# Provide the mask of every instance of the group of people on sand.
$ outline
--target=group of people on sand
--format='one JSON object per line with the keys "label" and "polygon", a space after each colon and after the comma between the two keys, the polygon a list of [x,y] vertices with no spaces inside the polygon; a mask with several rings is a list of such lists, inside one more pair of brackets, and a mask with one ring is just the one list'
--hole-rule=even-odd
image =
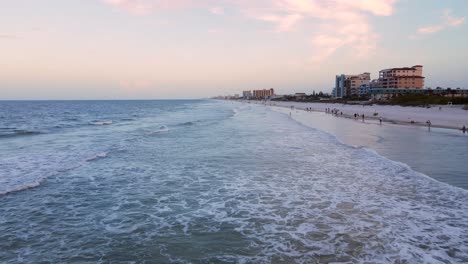
{"label": "group of people on sand", "polygon": [[[343,112],[336,108],[325,108],[325,113],[331,114],[337,116],[341,115],[342,116],[343,116]],[[364,116],[366,115],[362,114],[354,113],[354,118],[355,120],[360,119],[364,122],[366,117]],[[468,133],[468,129],[467,126],[464,125],[460,130],[464,133]],[[430,130],[432,126],[432,123],[429,119],[428,121],[427,119],[426,124],[429,129]],[[311,112],[314,110],[311,107],[307,107],[304,111]],[[382,125],[383,121],[383,117],[379,117],[379,124]],[[416,122],[412,120],[411,119],[411,123],[413,124]],[[294,109],[293,105],[292,107],[291,105],[291,109]]]}
{"label": "group of people on sand", "polygon": [[354,114],[354,119],[356,120],[360,118],[363,120],[361,121],[365,121],[365,115],[364,114],[360,115],[357,113]]}
{"label": "group of people on sand", "polygon": [[333,108],[334,109],[327,108],[326,107],[325,112],[328,113],[335,115],[343,115],[343,112],[340,112],[339,109]]}

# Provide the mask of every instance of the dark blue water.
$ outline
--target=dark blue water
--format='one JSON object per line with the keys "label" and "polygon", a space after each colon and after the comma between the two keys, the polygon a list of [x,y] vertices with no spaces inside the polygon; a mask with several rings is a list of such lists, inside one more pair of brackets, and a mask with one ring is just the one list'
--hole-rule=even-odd
{"label": "dark blue water", "polygon": [[468,192],[434,180],[413,170],[405,164],[394,162],[370,150],[341,143],[332,135],[302,125],[285,115],[262,107],[201,100],[197,101],[132,101],[0,102],[0,193],[0,263],[74,262],[79,263],[109,263],[328,263],[332,262],[403,263],[464,263],[468,261]]}

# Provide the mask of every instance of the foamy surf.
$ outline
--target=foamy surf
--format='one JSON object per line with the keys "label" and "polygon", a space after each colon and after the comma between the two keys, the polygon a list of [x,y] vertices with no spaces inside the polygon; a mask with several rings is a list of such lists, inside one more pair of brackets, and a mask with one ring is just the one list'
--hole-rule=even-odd
{"label": "foamy surf", "polygon": [[101,152],[97,154],[92,156],[92,157],[86,159],[86,161],[93,161],[101,159],[106,158],[108,154],[108,152]]}
{"label": "foamy surf", "polygon": [[[0,222],[0,261],[5,263],[26,262],[87,262],[228,263],[466,263],[468,248],[468,197],[465,191],[428,179],[403,164],[395,163],[365,148],[345,145],[329,134],[302,126],[284,115],[259,107],[239,107],[237,115],[233,116],[232,106],[216,102],[184,103],[170,102],[162,105],[173,110],[148,114],[143,121],[136,120],[127,126],[112,126],[108,129],[80,128],[72,133],[48,135],[53,139],[46,145],[54,151],[44,152],[43,147],[32,159],[20,164],[27,165],[40,161],[46,163],[59,157],[59,153],[80,153],[81,159],[98,158],[75,169],[64,171],[34,190],[1,197]],[[147,132],[159,130],[161,126],[153,124],[165,124],[175,130],[167,136],[145,136]],[[191,121],[195,118],[211,125],[177,126],[182,123]],[[19,153],[35,154],[34,147],[24,146],[24,152],[9,153],[19,157]],[[13,171],[20,168],[19,158],[9,162]],[[105,114],[117,121],[123,118]],[[112,151],[119,148],[125,146],[125,151]],[[112,155],[100,155],[111,150]]]}
{"label": "foamy surf", "polygon": [[[36,167],[29,170],[25,169],[20,173],[15,175],[13,171],[5,171],[12,173],[6,176],[15,176],[16,180],[11,180],[5,177],[5,175],[0,175],[0,196],[22,191],[38,187],[48,179],[71,170],[79,168],[89,162],[93,162],[107,157],[108,152],[100,152],[96,154],[92,155],[85,159],[85,154],[75,154],[78,156],[64,157],[55,156],[61,161],[52,161],[44,160],[37,162]],[[9,166],[11,165],[5,164]]]}
{"label": "foamy surf", "polygon": [[147,135],[152,135],[156,134],[165,133],[169,132],[169,128],[167,126],[163,125],[164,126],[160,126],[159,129],[154,130],[146,132]]}

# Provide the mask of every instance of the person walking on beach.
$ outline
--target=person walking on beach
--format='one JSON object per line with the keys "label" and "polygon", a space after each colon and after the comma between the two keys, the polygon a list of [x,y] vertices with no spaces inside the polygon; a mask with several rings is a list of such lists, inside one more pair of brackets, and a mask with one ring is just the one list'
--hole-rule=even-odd
{"label": "person walking on beach", "polygon": [[382,125],[383,120],[381,116],[379,119],[380,125]]}
{"label": "person walking on beach", "polygon": [[366,115],[362,114],[362,119],[363,123],[365,120],[365,116]]}
{"label": "person walking on beach", "polygon": [[462,132],[465,133],[466,133],[467,129],[465,125],[462,127]]}
{"label": "person walking on beach", "polygon": [[429,120],[427,120],[426,123],[428,126],[429,131],[431,128],[431,121]]}

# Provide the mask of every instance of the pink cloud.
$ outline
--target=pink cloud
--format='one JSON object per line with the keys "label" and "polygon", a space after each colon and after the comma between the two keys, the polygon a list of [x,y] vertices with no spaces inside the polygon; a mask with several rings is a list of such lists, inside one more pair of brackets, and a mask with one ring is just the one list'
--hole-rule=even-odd
{"label": "pink cloud", "polygon": [[445,28],[444,25],[436,25],[434,26],[430,26],[422,27],[418,29],[418,33],[423,34],[430,34],[438,32],[444,29]]}
{"label": "pink cloud", "polygon": [[[456,17],[452,16],[452,11],[447,9],[442,16],[442,21],[440,24],[428,26],[425,26],[418,28],[417,33],[421,35],[422,34],[433,34],[443,30],[447,28],[454,27],[458,27],[464,24],[465,20],[465,17]],[[417,36],[412,36],[409,38],[415,39],[416,37]]]}
{"label": "pink cloud", "polygon": [[116,7],[127,11],[133,14],[139,15],[143,15],[149,13],[153,8],[152,4],[147,1],[143,0],[104,0],[104,2]]}
{"label": "pink cloud", "polygon": [[278,26],[276,26],[276,31],[278,32],[282,32],[291,31],[299,20],[301,20],[303,16],[299,14],[293,14],[281,16],[279,15],[273,15],[269,14],[271,15],[260,15],[254,18],[256,18],[256,19],[274,23]]}
{"label": "pink cloud", "polygon": [[345,7],[355,8],[355,9],[369,12],[375,15],[382,16],[388,16],[393,14],[393,7],[396,2],[396,0],[337,0],[336,3]]}
{"label": "pink cloud", "polygon": [[[300,15],[303,21],[315,21],[304,24],[305,27],[314,27],[316,34],[311,39],[314,60],[322,60],[332,55],[339,49],[346,47],[351,53],[361,57],[367,56],[373,52],[377,48],[378,35],[373,29],[369,21],[369,16],[389,16],[393,14],[394,10],[394,6],[397,0],[331,0],[327,1],[323,0],[275,0],[275,6],[280,7],[277,12],[286,12],[290,14]],[[279,23],[280,20],[271,22]],[[287,28],[292,28],[296,23]]]}
{"label": "pink cloud", "polygon": [[[295,31],[300,27],[305,32],[316,32],[310,37],[312,45],[311,49],[316,58],[325,58],[335,53],[338,49],[346,47],[353,54],[365,54],[373,51],[377,45],[378,35],[373,29],[369,21],[371,16],[389,16],[393,14],[395,5],[398,0],[254,0],[224,0],[218,1],[209,0],[102,0],[112,5],[138,15],[145,14],[158,9],[173,8],[184,8],[191,7],[204,8],[214,14],[223,15],[225,8],[236,8],[248,18],[270,23],[274,26],[276,33]],[[452,24],[463,23],[455,19],[450,20]]]}
{"label": "pink cloud", "polygon": [[446,10],[443,16],[445,25],[451,27],[457,27],[462,25],[465,21],[465,17],[455,17],[451,15],[451,10]]}
{"label": "pink cloud", "polygon": [[135,15],[146,15],[154,11],[159,9],[180,8],[188,7],[194,5],[196,1],[190,0],[101,0],[106,3]]}
{"label": "pink cloud", "polygon": [[215,7],[210,8],[210,12],[215,15],[224,15],[224,8],[222,7],[217,6]]}

